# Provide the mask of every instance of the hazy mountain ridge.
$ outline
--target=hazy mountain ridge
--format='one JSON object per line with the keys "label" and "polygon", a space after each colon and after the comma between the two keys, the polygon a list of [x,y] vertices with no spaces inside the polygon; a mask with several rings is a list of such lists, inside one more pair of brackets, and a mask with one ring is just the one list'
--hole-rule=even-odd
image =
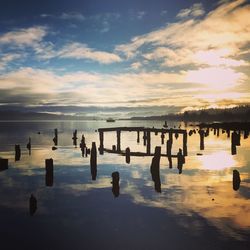
{"label": "hazy mountain ridge", "polygon": [[196,111],[186,111],[183,113],[173,114],[173,113],[161,116],[138,117],[133,117],[130,119],[135,120],[167,120],[188,121],[250,121],[250,105],[245,105],[243,106],[238,106],[233,108],[223,109],[204,109]]}

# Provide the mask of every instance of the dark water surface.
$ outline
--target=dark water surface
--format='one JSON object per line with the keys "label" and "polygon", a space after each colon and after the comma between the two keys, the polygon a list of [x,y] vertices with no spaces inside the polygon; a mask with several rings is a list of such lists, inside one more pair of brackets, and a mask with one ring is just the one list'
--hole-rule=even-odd
{"label": "dark water surface", "polygon": [[[79,145],[81,136],[84,132],[88,148],[94,140],[99,147],[99,135],[95,130],[101,127],[114,126],[127,126],[162,127],[162,122],[117,121],[113,123],[90,121],[79,122],[69,121],[61,122],[0,122],[0,157],[9,159],[9,169],[0,172],[0,239],[1,249],[70,249],[74,250],[81,249],[250,249],[250,139],[241,139],[241,146],[237,146],[237,155],[231,155],[231,142],[225,133],[218,136],[211,133],[205,140],[205,150],[200,151],[199,134],[188,136],[188,153],[182,174],[178,172],[176,159],[173,159],[173,168],[169,169],[168,159],[162,156],[160,169],[161,193],[156,192],[150,171],[151,157],[138,157],[132,156],[130,164],[126,164],[124,156],[108,153],[97,156],[97,179],[92,181],[90,169],[90,157],[82,157]],[[131,151],[145,152],[142,137],[139,145],[136,141],[138,135],[134,132],[121,132],[121,148],[130,147]],[[54,179],[51,187],[45,185],[45,161],[48,157],[54,159]],[[119,197],[115,197],[112,191],[111,174],[116,171],[120,173]],[[232,180],[234,168],[239,171],[241,180],[240,187],[236,192],[233,188]],[[29,200],[31,193],[37,198],[37,209],[32,217],[29,212]],[[109,132],[105,137],[105,147],[111,148],[116,142],[116,134]],[[151,152],[155,147],[161,145],[160,135],[152,134]],[[52,152],[54,128],[58,128],[58,149]],[[21,144],[21,161],[15,161],[14,144]],[[176,154],[182,143],[182,138],[174,139],[173,150]],[[72,132],[78,130],[78,145],[76,149],[72,142]],[[30,156],[26,146],[30,136],[32,149]],[[166,146],[162,145],[162,151],[166,152]]]}

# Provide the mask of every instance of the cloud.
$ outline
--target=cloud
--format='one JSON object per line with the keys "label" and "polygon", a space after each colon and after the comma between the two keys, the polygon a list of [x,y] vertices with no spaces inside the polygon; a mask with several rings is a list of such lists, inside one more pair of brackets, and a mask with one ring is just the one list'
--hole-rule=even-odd
{"label": "cloud", "polygon": [[146,14],[146,12],[144,11],[138,11],[137,14],[137,19],[142,20],[140,19],[144,19],[143,18]]}
{"label": "cloud", "polygon": [[[246,63],[237,59],[238,53],[245,49],[246,46],[249,45],[250,39],[250,19],[248,18],[250,15],[250,4],[244,4],[246,0],[238,0],[231,2],[227,2],[220,5],[214,10],[205,15],[202,19],[194,19],[192,15],[187,19],[177,22],[169,24],[162,28],[140,36],[133,37],[129,43],[116,46],[116,51],[125,55],[130,59],[140,54],[140,53],[149,60],[155,60],[160,59],[163,65],[168,66],[175,66],[195,63],[195,64],[199,63],[199,59],[199,55],[195,56],[196,53],[208,53],[221,52],[222,49],[226,49],[228,53],[224,55],[218,55],[220,58],[220,64],[229,64],[242,65]],[[204,62],[204,60],[200,63],[204,64],[211,65],[211,60],[208,59],[208,62]],[[147,53],[144,52],[147,47]]]}
{"label": "cloud", "polygon": [[201,3],[197,3],[193,4],[190,8],[179,10],[181,11],[177,14],[177,18],[195,17],[197,17],[201,16],[205,14],[205,12]]}
{"label": "cloud", "polygon": [[121,62],[122,59],[117,55],[116,54],[103,51],[98,51],[88,47],[86,44],[76,43],[72,43],[65,46],[58,52],[58,56],[62,58],[84,59],[91,59],[89,60],[100,62],[98,63],[108,64],[116,62]]}
{"label": "cloud", "polygon": [[49,14],[44,13],[39,16],[42,18],[54,18],[64,20],[77,21],[82,22],[80,21],[85,21],[86,19],[86,18],[82,13],[78,12],[64,12],[59,15],[55,15]]}
{"label": "cloud", "polygon": [[43,39],[47,34],[47,28],[42,26],[35,26],[30,28],[24,29],[17,29],[13,31],[8,32],[4,34],[0,35],[0,45],[6,44],[10,44],[18,46],[30,46],[32,47],[33,45],[38,43],[42,41]]}
{"label": "cloud", "polygon": [[[234,91],[234,87],[244,79],[244,75],[233,71],[225,71],[219,73],[226,76],[223,78],[216,78],[217,69],[209,68],[207,70],[199,69],[198,72],[192,71],[182,71],[177,73],[155,72],[121,73],[100,73],[79,71],[71,73],[57,74],[52,71],[30,68],[21,68],[21,69],[0,75],[1,102],[8,100],[8,97],[14,103],[20,102],[19,105],[45,105],[49,103],[53,103],[57,105],[95,105],[135,107],[142,106],[162,106],[170,104],[177,107],[194,106],[200,106],[204,104],[204,101],[211,103],[212,99],[205,96],[219,95],[225,99],[225,93]],[[244,97],[245,102],[250,101],[250,95],[244,92],[239,97],[238,102]],[[220,97],[213,100],[215,103],[220,101]],[[209,75],[204,81],[204,74]],[[205,95],[202,101],[201,100],[201,95]],[[237,102],[237,96],[234,96]],[[197,78],[200,74],[201,78]],[[228,94],[227,98],[231,97]]]}
{"label": "cloud", "polygon": [[5,69],[6,67],[9,63],[22,57],[20,54],[8,53],[10,54],[5,54],[1,55],[0,60],[0,71]]}
{"label": "cloud", "polygon": [[84,21],[86,19],[84,15],[80,13],[76,12],[69,12],[67,13],[62,13],[59,17],[60,19],[67,20],[71,20]]}

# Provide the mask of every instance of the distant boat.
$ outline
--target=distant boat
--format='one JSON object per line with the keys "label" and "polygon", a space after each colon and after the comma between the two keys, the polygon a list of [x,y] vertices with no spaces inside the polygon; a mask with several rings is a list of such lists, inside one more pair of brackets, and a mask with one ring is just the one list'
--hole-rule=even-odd
{"label": "distant boat", "polygon": [[108,122],[114,122],[116,121],[112,118],[109,118],[105,121]]}
{"label": "distant boat", "polygon": [[167,121],[165,121],[165,123],[163,125],[164,128],[168,128]]}

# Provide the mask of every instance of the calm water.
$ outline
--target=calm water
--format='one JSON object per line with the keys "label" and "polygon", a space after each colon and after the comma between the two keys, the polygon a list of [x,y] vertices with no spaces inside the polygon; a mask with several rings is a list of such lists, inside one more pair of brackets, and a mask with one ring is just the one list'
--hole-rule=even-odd
{"label": "calm water", "polygon": [[[119,121],[111,123],[92,121],[76,122],[72,121],[58,122],[0,122],[0,157],[9,158],[9,169],[0,172],[0,213],[1,249],[140,249],[250,249],[250,139],[241,139],[241,146],[237,147],[237,155],[232,156],[230,140],[225,133],[218,137],[211,132],[205,139],[205,150],[199,151],[199,134],[188,137],[188,155],[181,175],[176,167],[176,159],[173,159],[173,168],[169,169],[168,159],[162,156],[160,169],[161,193],[155,191],[150,171],[151,157],[131,157],[131,164],[126,164],[124,156],[108,153],[97,157],[97,178],[93,182],[90,172],[89,157],[82,157],[79,145],[75,148],[72,142],[72,132],[78,129],[78,139],[84,133],[88,148],[94,140],[99,147],[99,135],[95,130],[101,127],[114,126],[129,126],[162,127],[162,122],[151,122]],[[121,148],[130,147],[131,151],[146,152],[142,137],[139,145],[136,141],[138,135],[134,132],[124,132],[121,136]],[[54,158],[54,180],[52,188],[45,185],[45,162],[47,158]],[[111,175],[114,171],[120,172],[120,195],[115,198],[112,192]],[[239,190],[234,191],[232,184],[232,173],[235,168],[240,172],[241,182]],[[37,200],[37,210],[32,217],[29,213],[29,199],[32,192]],[[105,147],[111,148],[116,142],[116,133],[110,133],[105,136]],[[58,128],[58,149],[52,152],[54,128]],[[21,161],[15,161],[14,144],[21,144]],[[152,150],[161,144],[160,134],[156,135],[152,134]],[[181,136],[173,141],[173,150],[175,154],[182,145]],[[25,146],[31,136],[32,149],[30,156]],[[166,151],[166,146],[162,145],[162,151]]]}

